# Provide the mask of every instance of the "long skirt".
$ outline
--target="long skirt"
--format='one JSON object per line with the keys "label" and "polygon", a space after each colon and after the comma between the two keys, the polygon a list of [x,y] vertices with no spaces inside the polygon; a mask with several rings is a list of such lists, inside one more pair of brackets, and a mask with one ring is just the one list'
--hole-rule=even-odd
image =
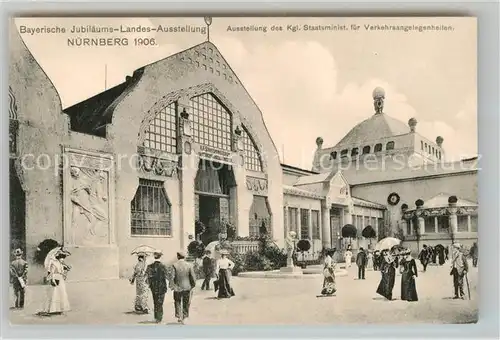
{"label": "long skirt", "polygon": [[229,298],[235,295],[235,294],[230,284],[230,274],[229,270],[225,269],[220,269],[219,271],[218,286],[218,298]]}
{"label": "long skirt", "polygon": [[335,278],[332,276],[325,277],[327,276],[325,276],[321,293],[323,295],[329,295],[327,296],[333,295],[336,291],[336,287]]}
{"label": "long skirt", "polygon": [[134,308],[136,312],[140,312],[147,313],[149,309],[148,306],[148,288],[145,279],[145,277],[137,277],[136,280],[136,294]]}
{"label": "long skirt", "polygon": [[374,270],[374,263],[373,258],[368,258],[367,262],[366,269],[370,270]]}
{"label": "long skirt", "polygon": [[44,305],[43,312],[48,314],[52,314],[65,312],[70,310],[70,306],[66,289],[65,281],[61,279],[62,280],[58,280],[59,284],[55,286],[50,286],[48,290],[48,294],[47,299]]}
{"label": "long skirt", "polygon": [[412,275],[408,273],[404,273],[402,274],[401,285],[401,300],[410,301],[418,301],[418,297],[416,289],[415,277]]}
{"label": "long skirt", "polygon": [[395,268],[390,268],[387,273],[383,272],[382,277],[376,292],[380,295],[384,297],[389,300],[392,300],[392,292],[394,287],[395,281]]}

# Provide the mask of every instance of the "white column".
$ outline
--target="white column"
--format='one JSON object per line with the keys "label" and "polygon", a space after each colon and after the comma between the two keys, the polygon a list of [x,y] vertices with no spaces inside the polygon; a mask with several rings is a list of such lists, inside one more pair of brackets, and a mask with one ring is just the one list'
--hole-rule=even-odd
{"label": "white column", "polygon": [[439,230],[438,225],[438,217],[436,217],[438,216],[434,217],[435,231],[436,235],[437,234]]}
{"label": "white column", "polygon": [[284,215],[284,236],[285,238],[288,237],[289,231],[290,233],[290,228],[288,216],[288,206],[286,205],[285,204],[283,213]]}
{"label": "white column", "polygon": [[453,240],[455,240],[458,230],[458,224],[456,203],[449,203],[449,207],[450,207],[448,210],[450,214],[449,217],[449,222],[450,228],[452,235],[451,235]]}
{"label": "white column", "polygon": [[[407,229],[408,223],[405,219],[402,219],[401,222],[401,228],[403,232],[403,235],[407,235],[408,231]],[[378,231],[377,234],[378,236]]]}
{"label": "white column", "polygon": [[329,205],[325,203],[325,204],[322,205],[322,219],[321,223],[322,239],[322,243],[323,247],[327,248],[331,248],[332,247],[331,240],[331,235],[330,214],[330,209]]}
{"label": "white column", "polygon": [[472,229],[471,220],[471,215],[467,215],[468,231],[469,232],[473,231],[470,229]]}
{"label": "white column", "polygon": [[419,233],[421,236],[424,232],[425,234],[425,221],[424,217],[420,216],[419,218],[418,216],[418,227]]}
{"label": "white column", "polygon": [[410,235],[413,235],[414,233],[414,224],[413,219],[410,219]]}
{"label": "white column", "polygon": [[301,233],[302,229],[301,209],[299,206],[297,209],[297,238],[298,240],[302,239]]}
{"label": "white column", "polygon": [[313,238],[312,221],[312,213],[311,209],[308,209],[308,231],[309,237],[308,237],[311,241],[311,246],[312,244]]}

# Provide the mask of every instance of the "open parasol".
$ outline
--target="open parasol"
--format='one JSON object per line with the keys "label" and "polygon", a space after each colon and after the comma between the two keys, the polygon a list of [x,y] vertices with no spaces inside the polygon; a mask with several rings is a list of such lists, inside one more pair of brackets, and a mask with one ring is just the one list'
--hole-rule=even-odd
{"label": "open parasol", "polygon": [[140,245],[131,252],[131,255],[143,253],[145,254],[149,254],[154,253],[157,249],[153,247],[145,245]]}
{"label": "open parasol", "polygon": [[51,261],[56,260],[55,258],[56,254],[60,251],[64,253],[67,256],[71,255],[71,253],[63,248],[62,246],[57,246],[48,252],[47,256],[45,258],[44,262],[44,266],[48,271],[50,266]]}
{"label": "open parasol", "polygon": [[396,246],[400,245],[401,241],[401,240],[392,237],[388,237],[381,240],[376,244],[375,249],[376,250],[385,250],[385,249],[389,250],[395,246]]}

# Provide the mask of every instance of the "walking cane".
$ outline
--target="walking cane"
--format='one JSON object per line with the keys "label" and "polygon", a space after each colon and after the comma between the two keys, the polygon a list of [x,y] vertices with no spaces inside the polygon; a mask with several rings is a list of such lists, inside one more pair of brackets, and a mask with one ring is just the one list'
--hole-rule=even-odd
{"label": "walking cane", "polygon": [[470,291],[470,289],[468,277],[466,272],[465,276],[468,293],[468,297],[470,301],[471,300]]}

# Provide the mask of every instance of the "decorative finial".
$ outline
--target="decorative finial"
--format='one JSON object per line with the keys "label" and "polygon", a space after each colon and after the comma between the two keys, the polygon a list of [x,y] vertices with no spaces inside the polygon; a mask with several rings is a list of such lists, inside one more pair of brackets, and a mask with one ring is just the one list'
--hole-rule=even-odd
{"label": "decorative finial", "polygon": [[210,41],[210,26],[212,23],[212,17],[205,17],[204,20],[207,26],[207,41]]}
{"label": "decorative finial", "polygon": [[378,114],[383,113],[383,109],[385,96],[385,91],[384,89],[380,87],[376,87],[373,91],[372,95],[374,102],[375,113]]}
{"label": "decorative finial", "polygon": [[444,140],[443,137],[439,136],[436,138],[436,142],[439,147],[441,147]]}
{"label": "decorative finial", "polygon": [[322,137],[317,137],[316,140],[316,144],[319,150],[320,148],[321,150],[321,148],[323,144],[323,142],[324,142]]}
{"label": "decorative finial", "polygon": [[409,127],[411,132],[415,132],[415,127],[416,129],[417,122],[416,118],[410,118],[408,122]]}

